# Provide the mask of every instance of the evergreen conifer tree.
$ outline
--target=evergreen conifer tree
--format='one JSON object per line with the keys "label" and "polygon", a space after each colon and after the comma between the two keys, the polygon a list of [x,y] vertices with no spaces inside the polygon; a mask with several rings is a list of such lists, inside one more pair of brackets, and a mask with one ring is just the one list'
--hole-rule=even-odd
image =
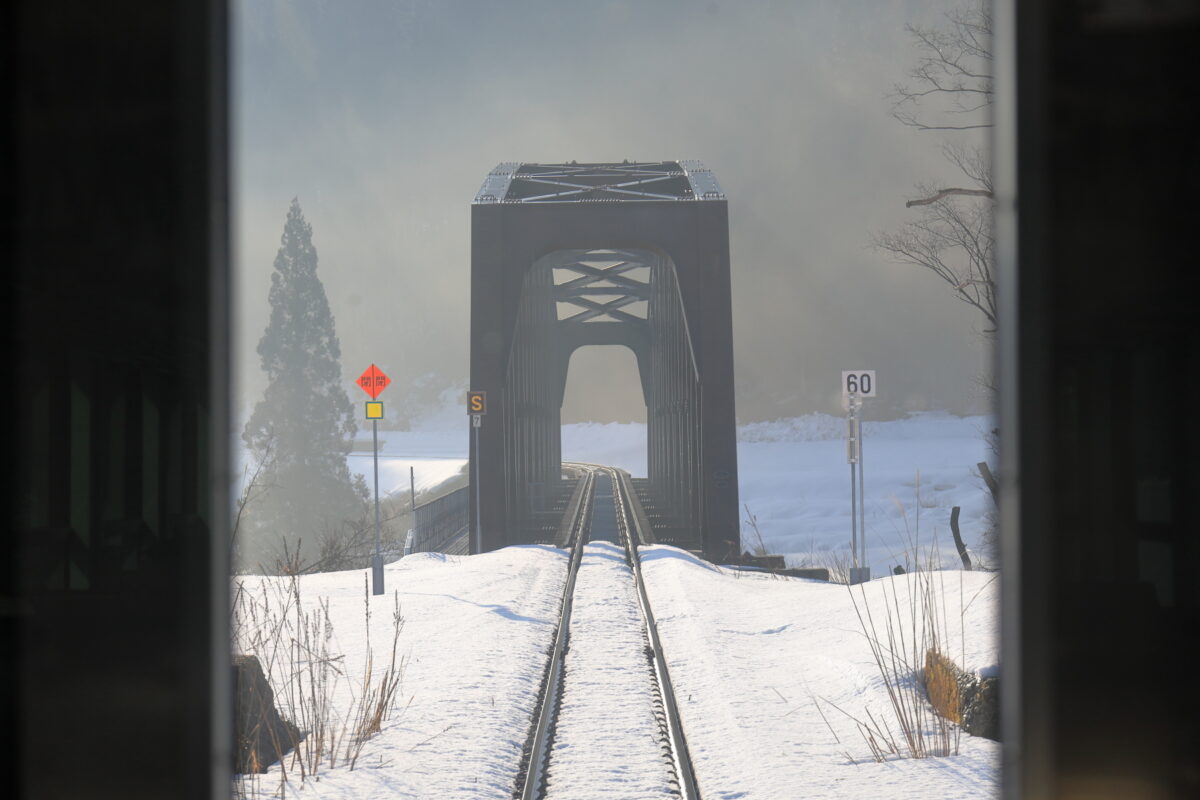
{"label": "evergreen conifer tree", "polygon": [[345,458],[357,429],[352,405],[341,383],[340,347],[324,287],[316,273],[318,260],[310,226],[305,220],[297,199],[292,200],[274,265],[269,297],[271,317],[257,350],[270,383],[243,431],[243,439],[257,458],[266,460],[259,478],[266,489],[253,507],[247,508],[242,560],[269,566],[286,551],[311,559],[320,539],[362,518],[368,493],[361,475],[352,481]]}

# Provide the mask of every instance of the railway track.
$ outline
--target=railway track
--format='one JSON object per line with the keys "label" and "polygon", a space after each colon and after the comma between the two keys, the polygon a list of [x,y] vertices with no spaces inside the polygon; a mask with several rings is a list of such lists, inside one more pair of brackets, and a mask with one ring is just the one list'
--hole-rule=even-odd
{"label": "railway track", "polygon": [[610,467],[579,463],[568,465],[580,475],[581,488],[563,524],[571,554],[559,621],[514,796],[523,800],[563,800],[582,798],[674,796],[690,800],[700,798],[656,626],[642,579],[638,544],[648,541],[639,528],[637,506],[628,474]]}

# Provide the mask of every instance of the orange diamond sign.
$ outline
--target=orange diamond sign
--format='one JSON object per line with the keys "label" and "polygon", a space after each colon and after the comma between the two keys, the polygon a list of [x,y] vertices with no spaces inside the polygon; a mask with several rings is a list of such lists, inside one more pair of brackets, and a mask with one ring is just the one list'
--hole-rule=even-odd
{"label": "orange diamond sign", "polygon": [[369,394],[373,401],[391,383],[390,378],[380,370],[372,363],[359,378],[357,382],[360,387]]}

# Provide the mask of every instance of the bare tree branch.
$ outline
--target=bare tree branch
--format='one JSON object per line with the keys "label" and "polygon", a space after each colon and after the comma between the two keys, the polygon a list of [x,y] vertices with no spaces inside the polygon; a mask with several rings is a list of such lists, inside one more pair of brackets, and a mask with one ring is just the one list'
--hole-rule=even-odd
{"label": "bare tree branch", "polygon": [[[953,121],[955,117],[974,114],[987,109],[992,102],[991,50],[992,19],[987,3],[974,0],[968,8],[953,10],[945,14],[945,27],[906,26],[906,30],[913,38],[919,54],[917,62],[908,75],[909,81],[893,86],[891,115],[904,125],[924,130],[960,131],[991,127],[990,121],[961,124]],[[944,101],[939,104],[929,104],[934,99]]]}
{"label": "bare tree branch", "polygon": [[[899,231],[877,234],[872,242],[875,247],[891,254],[897,261],[928,269],[949,286],[955,297],[980,311],[988,322],[987,334],[994,331],[996,323],[995,288],[993,269],[994,230],[992,226],[991,201],[980,202],[976,197],[991,197],[973,192],[967,197],[945,192],[941,197],[929,198],[929,202],[919,205],[920,215],[906,224]],[[919,187],[924,195],[936,194],[925,187]]]}
{"label": "bare tree branch", "polygon": [[976,184],[976,188],[992,192],[991,165],[989,156],[984,149],[978,146],[967,147],[955,142],[944,142],[941,149],[944,156]]}
{"label": "bare tree branch", "polygon": [[[994,274],[993,189],[989,157],[980,147],[944,141],[942,153],[971,183],[960,186],[939,187],[917,186],[918,196],[905,204],[918,213],[897,231],[875,235],[873,246],[892,255],[897,261],[929,270],[948,286],[953,296],[981,312],[988,324],[984,335],[993,335],[997,323]],[[891,114],[899,123],[922,130],[959,132],[991,127],[987,113],[992,102],[991,53],[990,48],[992,21],[986,0],[968,0],[968,7],[947,12],[940,27],[905,26],[917,50],[918,60],[908,75],[909,81],[895,86]]]}
{"label": "bare tree branch", "polygon": [[992,127],[991,123],[984,124],[964,125],[942,125],[938,126],[922,124],[908,118],[897,115],[893,115],[896,119],[909,126],[924,131],[963,131],[983,129]]}
{"label": "bare tree branch", "polygon": [[940,190],[931,197],[907,201],[905,206],[910,208],[915,206],[928,205],[937,202],[945,197],[954,195],[959,196],[981,196],[991,198],[993,193],[989,190],[983,189],[946,188]]}

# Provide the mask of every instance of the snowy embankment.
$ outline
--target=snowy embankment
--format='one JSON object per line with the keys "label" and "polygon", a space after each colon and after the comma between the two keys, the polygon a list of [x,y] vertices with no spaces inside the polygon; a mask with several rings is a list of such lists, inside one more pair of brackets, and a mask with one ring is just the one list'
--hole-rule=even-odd
{"label": "snowy embankment", "polygon": [[[890,714],[887,690],[873,662],[848,587],[716,568],[672,547],[654,547],[644,552],[643,565],[701,788],[705,797],[779,798],[804,797],[995,797],[999,787],[999,744],[963,735],[958,757],[875,762],[851,720],[831,708],[857,716]],[[405,619],[400,648],[407,661],[396,709],[379,734],[366,742],[356,768],[326,770],[302,789],[293,770],[289,796],[340,798],[508,798],[511,794],[542,676],[566,570],[565,552],[529,545],[471,557],[410,556],[386,567],[387,594],[372,600],[371,636],[377,662],[390,638],[392,594],[397,592]],[[997,660],[995,575],[949,571],[937,574],[945,615],[945,650],[969,670],[992,669]],[[644,729],[623,720],[638,708],[603,696],[608,667],[602,658],[576,661],[582,685],[593,684],[596,696],[576,698],[587,707],[609,704],[614,713],[588,715],[595,731],[578,730],[571,735],[571,773],[585,785],[620,787],[623,766],[593,742],[645,736]],[[345,656],[346,678],[336,707],[348,706],[350,687],[359,684],[367,646],[363,620],[365,570],[301,577],[305,606],[328,602],[336,652]],[[896,591],[903,610],[911,575],[881,579],[860,590],[877,616],[885,608],[883,590]],[[263,798],[279,790],[279,765],[257,783]],[[599,609],[589,606],[586,594],[575,602],[581,621]],[[248,578],[243,581],[250,592],[264,579]]]}
{"label": "snowy embankment", "polygon": [[[701,792],[705,797],[772,798],[992,798],[998,796],[1000,745],[962,734],[957,757],[889,760],[877,763],[852,718],[883,720],[901,738],[885,684],[868,645],[850,594],[882,624],[888,605],[895,601],[910,643],[909,594],[917,579],[913,574],[887,578],[854,588],[798,579],[778,579],[762,573],[741,573],[711,566],[672,547],[644,548],[641,560]],[[933,583],[947,611],[942,647],[969,670],[993,670],[998,658],[995,574],[946,570]]]}
{"label": "snowy embankment", "polygon": [[[378,735],[367,741],[353,771],[344,766],[318,773],[319,780],[302,784],[295,766],[288,771],[287,795],[310,798],[506,798],[511,794],[530,719],[540,688],[548,646],[554,633],[566,572],[566,554],[553,548],[530,546],[459,559],[435,554],[414,554],[385,567],[385,595],[371,598],[371,631],[376,673],[386,659],[392,631],[391,609],[397,592],[404,620],[399,647],[405,664],[396,707]],[[327,601],[334,640],[329,647],[345,671],[334,692],[334,714],[344,714],[360,690],[368,648],[364,611],[366,570],[308,575],[299,579],[304,606],[311,611]],[[277,796],[282,781],[278,763],[250,789],[261,797]],[[239,579],[247,594],[261,594],[264,582],[286,580],[252,577]],[[294,667],[281,652],[274,669],[277,688]],[[282,708],[283,714],[295,718],[294,709]]]}

